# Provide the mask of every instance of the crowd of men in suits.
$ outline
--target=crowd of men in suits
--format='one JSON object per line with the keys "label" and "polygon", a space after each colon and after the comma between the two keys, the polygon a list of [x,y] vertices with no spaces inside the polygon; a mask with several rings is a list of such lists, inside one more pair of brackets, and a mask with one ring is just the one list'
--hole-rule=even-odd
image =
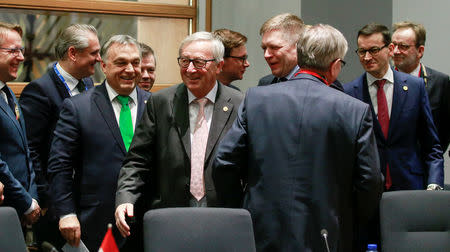
{"label": "crowd of men in suits", "polygon": [[[96,30],[92,25],[75,24],[63,29],[55,43],[56,61],[44,75],[26,85],[18,102],[6,83],[16,79],[20,63],[24,60],[21,26],[0,22],[0,204],[14,207],[24,224],[32,225],[38,242],[48,241],[59,249],[66,243],[77,248],[82,243],[91,251],[98,250],[108,223],[115,223],[113,233],[121,251],[143,251],[142,218],[145,210],[170,207],[243,207],[252,214],[257,251],[297,251],[326,250],[320,230],[327,230],[330,251],[360,251],[369,243],[379,243],[378,205],[383,191],[406,190],[442,190],[444,181],[443,153],[449,145],[450,97],[449,76],[422,65],[426,35],[423,25],[407,22],[395,23],[392,36],[388,28],[379,24],[367,24],[358,31],[356,52],[365,71],[364,75],[343,86],[337,79],[345,63],[348,44],[341,32],[329,25],[305,25],[299,17],[286,13],[269,18],[260,29],[264,58],[273,73],[260,79],[257,87],[250,88],[244,96],[232,82],[241,79],[249,65],[245,36],[229,29],[195,33],[186,37],[180,44],[178,61],[182,83],[153,93],[149,93],[155,81],[156,56],[152,48],[127,35],[114,35],[101,47]],[[106,79],[95,87],[91,77],[98,62]]]}

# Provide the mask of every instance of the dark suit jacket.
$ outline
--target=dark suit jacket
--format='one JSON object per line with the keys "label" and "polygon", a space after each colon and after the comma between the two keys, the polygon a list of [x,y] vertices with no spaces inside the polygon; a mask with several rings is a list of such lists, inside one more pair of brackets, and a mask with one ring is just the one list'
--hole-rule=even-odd
{"label": "dark suit jacket", "polygon": [[[48,172],[50,179],[50,190],[57,216],[61,216],[71,213],[76,213],[81,225],[81,238],[90,251],[97,251],[106,232],[108,223],[114,223],[114,202],[118,176],[126,151],[115,115],[104,83],[80,95],[64,100],[59,119],[55,131],[49,159]],[[151,94],[138,88],[137,89],[138,98],[137,123],[140,119],[144,110],[145,102]],[[116,241],[121,244],[122,239],[116,235]]]}
{"label": "dark suit jacket", "polygon": [[213,169],[213,177],[221,206],[230,207],[239,207],[242,190],[242,180],[245,187],[243,206],[250,211],[253,221],[257,251],[326,251],[320,230],[326,228],[331,251],[352,251],[352,244],[354,237],[353,226],[356,220],[367,221],[377,207],[382,190],[381,177],[370,109],[367,105],[325,85],[315,77],[308,75],[303,75],[286,82],[264,87],[250,88],[239,111],[237,119],[219,147]]}
{"label": "dark suit jacket", "polygon": [[[432,183],[441,185],[443,188],[444,176],[442,152],[435,126],[433,122],[427,95],[423,80],[394,70],[394,81],[393,102],[391,112],[388,135],[387,140],[383,135],[380,124],[375,116],[374,122],[374,127],[380,159],[381,169],[384,175],[385,173],[386,164],[388,163],[392,180],[392,185],[391,190],[404,190],[425,189],[427,185]],[[345,92],[350,95],[370,105],[373,115],[375,115],[371,101],[365,73],[354,81],[344,85]]]}
{"label": "dark suit jacket", "polygon": [[[187,87],[183,84],[179,84],[157,92],[149,100],[142,120],[136,131],[130,149],[120,173],[116,201],[116,205],[135,202],[144,190],[149,192],[146,201],[150,203],[150,208],[179,207],[189,207],[190,193],[190,158],[191,154],[188,98]],[[208,206],[217,206],[217,201],[215,189],[211,176],[211,165],[218,144],[230,127],[236,116],[238,107],[242,99],[242,93],[223,85],[218,85],[211,125],[206,149],[204,171],[206,200]],[[144,184],[150,187],[148,189],[143,189]]]}
{"label": "dark suit jacket", "polygon": [[[43,208],[49,207],[48,192],[47,164],[54,130],[57,122],[62,104],[64,99],[70,97],[70,95],[62,81],[58,77],[51,67],[42,77],[31,82],[24,88],[19,101],[23,111],[26,124],[26,128],[31,157],[33,161],[33,167],[35,171],[40,206]],[[91,78],[84,78],[83,80],[87,88],[93,88],[93,82]]]}
{"label": "dark suit jacket", "polygon": [[[18,122],[14,113],[4,99],[0,96],[0,181],[5,185],[4,192],[5,199],[3,205],[15,208],[19,216],[23,215],[29,208],[32,202],[32,198],[38,200],[37,191],[35,181],[35,174],[33,169],[26,137],[25,124],[22,111],[19,107],[20,118]],[[13,97],[16,104],[18,104],[12,91],[9,89]]]}
{"label": "dark suit jacket", "polygon": [[437,129],[438,134],[442,149],[444,151],[446,150],[449,144],[450,140],[450,83],[449,76],[430,68],[425,67],[426,71],[421,70],[421,77],[425,79],[426,83],[426,88],[428,95],[430,106],[433,117],[434,122]]}

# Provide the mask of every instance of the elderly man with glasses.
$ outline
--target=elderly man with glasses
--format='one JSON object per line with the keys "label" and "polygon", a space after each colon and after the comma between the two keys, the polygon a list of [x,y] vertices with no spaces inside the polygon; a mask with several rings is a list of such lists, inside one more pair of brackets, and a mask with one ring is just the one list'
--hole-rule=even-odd
{"label": "elderly man with glasses", "polygon": [[[374,116],[374,128],[380,160],[381,170],[385,178],[385,191],[408,190],[422,190],[426,189],[433,190],[442,189],[444,176],[442,151],[435,126],[432,117],[424,81],[406,74],[392,70],[389,64],[389,60],[396,46],[392,44],[389,30],[386,26],[378,24],[369,24],[359,30],[357,38],[358,49],[356,50],[361,64],[366,71],[362,76],[344,86],[346,93],[369,104]],[[379,242],[379,232],[369,236],[370,242]]]}
{"label": "elderly man with glasses", "polygon": [[217,206],[217,198],[211,175],[211,164],[218,144],[231,126],[235,118],[242,99],[242,94],[234,89],[218,84],[216,76],[222,70],[224,49],[223,44],[213,34],[206,32],[196,32],[183,40],[179,49],[178,61],[180,68],[180,73],[183,83],[154,93],[148,101],[146,109],[141,122],[136,130],[134,138],[120,172],[116,197],[116,223],[123,236],[130,236],[130,222],[126,222],[126,216],[134,216],[134,206],[140,197],[149,204],[151,209],[170,207],[212,207]]}

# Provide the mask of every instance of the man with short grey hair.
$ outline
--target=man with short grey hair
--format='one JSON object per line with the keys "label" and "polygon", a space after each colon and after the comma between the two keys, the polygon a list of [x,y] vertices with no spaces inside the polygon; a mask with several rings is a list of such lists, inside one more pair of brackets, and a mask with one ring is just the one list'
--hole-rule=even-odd
{"label": "man with short grey hair", "polygon": [[327,251],[323,235],[328,234],[329,251],[353,251],[353,239],[356,234],[353,230],[356,221],[366,221],[362,216],[367,217],[374,213],[382,192],[381,179],[371,114],[369,106],[334,89],[327,87],[327,83],[335,81],[341,70],[342,62],[347,50],[347,42],[342,34],[332,26],[319,24],[308,29],[302,34],[297,47],[299,65],[301,69],[291,80],[262,88],[257,87],[249,89],[232,127],[219,146],[213,168],[213,175],[220,207],[240,207],[243,201],[243,207],[249,210],[252,217],[257,251]]}
{"label": "man with short grey hair", "polygon": [[84,24],[73,24],[63,30],[56,39],[55,54],[58,61],[41,77],[29,83],[24,89],[20,98],[20,103],[23,111],[33,165],[36,175],[36,182],[41,206],[46,213],[35,227],[36,238],[39,244],[44,241],[49,242],[58,248],[64,244],[60,236],[57,223],[58,219],[55,215],[49,201],[47,165],[53,134],[62,104],[64,99],[73,96],[93,87],[93,82],[90,76],[94,74],[96,62],[100,62],[100,46],[96,30],[92,25]]}
{"label": "man with short grey hair", "polygon": [[135,203],[141,197],[150,204],[151,208],[178,207],[212,207],[217,206],[217,198],[211,176],[211,165],[218,144],[230,127],[236,116],[242,97],[241,92],[217,83],[216,76],[222,68],[224,48],[222,43],[209,32],[197,32],[184,39],[179,50],[178,62],[183,83],[164,89],[153,94],[147,103],[147,107],[141,123],[137,129],[134,139],[120,172],[116,201],[116,224],[124,237],[130,235],[130,229],[125,217],[134,215]]}
{"label": "man with short grey hair", "polygon": [[[106,78],[103,83],[82,94],[66,99],[63,103],[59,119],[56,126],[50,153],[48,168],[48,173],[50,180],[50,191],[56,214],[59,219],[59,228],[64,239],[72,246],[78,246],[81,240],[90,251],[97,251],[106,232],[108,223],[112,223],[114,219],[114,201],[118,174],[122,163],[131,142],[135,128],[143,114],[145,102],[151,94],[136,87],[141,75],[141,56],[139,46],[135,39],[127,35],[115,35],[108,40],[102,50],[102,61],[101,66]],[[115,228],[112,229],[120,248],[124,243]]]}

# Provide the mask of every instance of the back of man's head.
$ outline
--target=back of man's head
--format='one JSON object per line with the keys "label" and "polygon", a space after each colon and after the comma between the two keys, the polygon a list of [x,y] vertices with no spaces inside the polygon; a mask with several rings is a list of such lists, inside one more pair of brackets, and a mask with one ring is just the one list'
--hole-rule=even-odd
{"label": "back of man's head", "polygon": [[289,13],[284,13],[275,16],[269,19],[261,26],[260,31],[260,35],[263,36],[267,32],[275,30],[282,30],[285,37],[285,40],[290,42],[291,44],[295,44],[298,40],[304,25],[304,21],[297,16]]}
{"label": "back of man's head", "polygon": [[242,34],[238,32],[227,29],[218,29],[213,32],[213,33],[218,39],[222,41],[223,44],[225,49],[224,56],[230,56],[232,49],[237,48],[246,44],[247,40],[247,37]]}
{"label": "back of man's head", "polygon": [[415,35],[415,42],[416,42],[415,46],[418,47],[422,45],[425,46],[426,38],[426,32],[425,27],[421,24],[416,23],[407,21],[404,21],[393,24],[393,33],[399,29],[406,29],[411,28]]}
{"label": "back of man's head", "polygon": [[389,30],[386,26],[379,24],[375,23],[371,23],[366,25],[358,31],[357,39],[360,36],[369,36],[373,34],[381,33],[383,37],[383,42],[386,46],[387,45],[391,43],[391,38]]}
{"label": "back of man's head", "polygon": [[297,57],[300,68],[311,69],[322,71],[327,71],[331,63],[337,59],[343,59],[348,49],[348,45],[346,40],[342,33],[330,25],[319,24],[306,28],[301,35],[297,45]]}
{"label": "back of man's head", "polygon": [[68,49],[72,46],[78,50],[83,50],[89,46],[89,38],[85,35],[90,32],[97,35],[97,31],[94,26],[86,24],[72,24],[62,31],[59,35],[56,41],[55,51],[55,55],[58,60],[63,60],[67,57],[67,53]]}

